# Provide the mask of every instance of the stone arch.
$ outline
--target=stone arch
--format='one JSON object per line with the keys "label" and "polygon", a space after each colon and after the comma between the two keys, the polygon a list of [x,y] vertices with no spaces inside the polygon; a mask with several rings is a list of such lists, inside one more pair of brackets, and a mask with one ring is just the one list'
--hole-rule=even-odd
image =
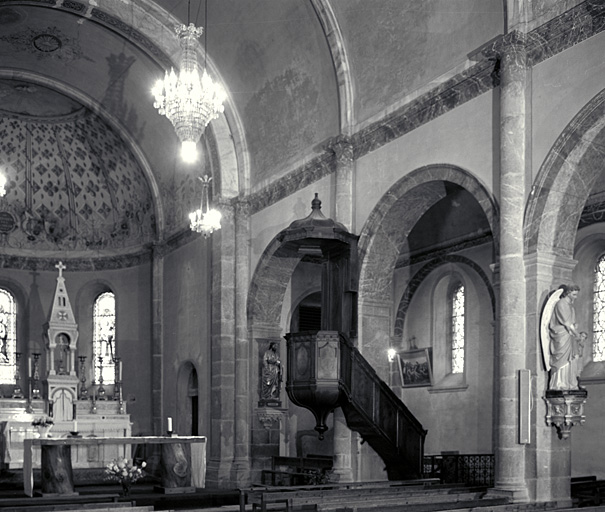
{"label": "stone arch", "polygon": [[496,201],[485,186],[474,176],[461,168],[447,164],[437,164],[419,168],[402,178],[387,191],[371,213],[361,233],[359,247],[361,267],[359,289],[360,299],[381,301],[390,297],[390,283],[398,255],[410,231],[420,218],[428,209],[445,196],[444,182],[451,182],[464,188],[475,198],[483,211],[489,224],[494,242],[494,253],[498,254],[498,213]]}
{"label": "stone arch", "polygon": [[335,14],[328,0],[310,0],[318,16],[329,46],[337,77],[340,119],[340,129],[342,133],[349,135],[353,126],[353,89],[349,63],[343,36]]}
{"label": "stone arch", "polygon": [[592,99],[572,120],[565,128],[550,150],[538,173],[526,208],[524,233],[526,254],[537,252],[545,252],[567,257],[573,257],[575,239],[580,216],[587,199],[600,174],[594,172],[595,165],[602,165],[603,156],[602,149],[605,137],[605,89]]}
{"label": "stone arch", "polygon": [[302,258],[297,252],[282,246],[279,235],[277,235],[267,247],[260,258],[250,284],[247,305],[247,318],[251,326],[258,325],[277,327],[280,323],[283,299],[293,271]]}
{"label": "stone arch", "polygon": [[481,267],[473,261],[463,256],[457,255],[444,255],[444,256],[433,259],[414,274],[405,290],[399,303],[395,318],[394,336],[396,341],[401,341],[403,334],[403,330],[408,309],[415,293],[423,281],[432,271],[445,264],[452,263],[456,263],[466,265],[476,272],[485,285],[491,300],[491,307],[494,319],[496,312],[496,300],[493,288],[487,276]]}

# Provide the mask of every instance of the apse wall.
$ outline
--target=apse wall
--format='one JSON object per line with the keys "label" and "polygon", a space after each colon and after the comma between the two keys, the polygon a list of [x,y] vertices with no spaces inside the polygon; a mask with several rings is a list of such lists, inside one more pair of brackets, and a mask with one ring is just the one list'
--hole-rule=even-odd
{"label": "apse wall", "polygon": [[[133,435],[148,435],[153,434],[150,415],[151,405],[151,337],[150,266],[146,264],[122,269],[93,271],[70,271],[70,261],[65,259],[66,269],[63,274],[67,291],[76,321],[79,327],[78,353],[91,354],[92,322],[90,318],[94,298],[87,290],[100,283],[114,292],[116,299],[116,335],[117,353],[123,360],[123,390],[128,412],[131,416]],[[56,287],[58,270],[34,270],[0,269],[0,284],[11,290],[18,290],[17,297],[24,297],[24,302],[18,304],[17,323],[18,335],[17,346],[22,353],[45,352],[44,325],[48,322]],[[87,384],[91,383],[90,368],[87,372]],[[90,354],[86,361],[91,362]]]}

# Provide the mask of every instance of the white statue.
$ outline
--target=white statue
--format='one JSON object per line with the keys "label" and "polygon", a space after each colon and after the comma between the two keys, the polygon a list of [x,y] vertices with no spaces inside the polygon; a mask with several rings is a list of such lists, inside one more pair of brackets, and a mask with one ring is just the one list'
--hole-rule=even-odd
{"label": "white statue", "polygon": [[578,295],[580,288],[576,285],[563,285],[550,296],[543,311],[541,323],[541,343],[545,366],[550,373],[548,390],[576,390],[580,389],[578,378],[582,368],[582,358],[584,343],[587,337],[585,332],[580,333],[576,323],[574,303]]}

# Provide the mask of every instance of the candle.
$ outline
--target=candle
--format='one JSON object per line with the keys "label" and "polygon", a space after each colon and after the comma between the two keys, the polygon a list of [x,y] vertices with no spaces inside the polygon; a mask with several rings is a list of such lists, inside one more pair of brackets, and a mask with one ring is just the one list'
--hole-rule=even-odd
{"label": "candle", "polygon": [[122,362],[121,360],[119,361],[118,362],[119,378],[119,382],[122,382]]}
{"label": "candle", "polygon": [[73,422],[73,430],[71,431],[75,432],[78,432],[78,427],[77,422],[75,419]]}
{"label": "candle", "polygon": [[167,419],[167,430],[168,432],[172,432],[172,419],[173,418],[169,417]]}

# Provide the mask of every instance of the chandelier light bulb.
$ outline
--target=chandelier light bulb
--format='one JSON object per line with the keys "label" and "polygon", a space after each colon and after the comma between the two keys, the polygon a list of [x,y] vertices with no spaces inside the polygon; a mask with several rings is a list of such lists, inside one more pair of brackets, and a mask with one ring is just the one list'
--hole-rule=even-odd
{"label": "chandelier light bulb", "polygon": [[0,173],[0,197],[4,197],[6,193],[6,188],[5,188],[7,180],[5,175],[2,173]]}
{"label": "chandelier light bulb", "polygon": [[182,141],[181,150],[181,156],[183,161],[187,163],[193,163],[197,161],[198,157],[197,147],[195,141]]}

